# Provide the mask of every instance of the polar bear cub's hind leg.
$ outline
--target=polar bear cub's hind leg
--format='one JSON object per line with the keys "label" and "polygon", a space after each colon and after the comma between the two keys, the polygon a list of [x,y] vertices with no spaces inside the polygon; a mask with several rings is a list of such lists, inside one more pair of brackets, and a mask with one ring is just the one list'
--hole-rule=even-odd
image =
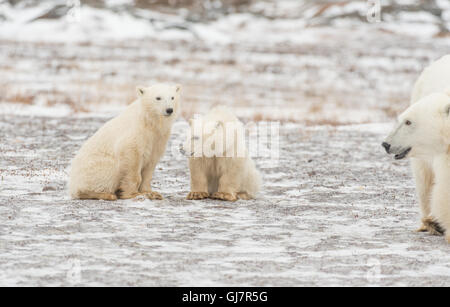
{"label": "polar bear cub's hind leg", "polygon": [[252,199],[252,197],[246,192],[238,192],[237,195],[239,199],[248,200]]}
{"label": "polar bear cub's hind leg", "polygon": [[78,194],[78,198],[81,199],[98,199],[103,200],[114,201],[118,199],[116,195],[111,193],[107,193],[91,192],[83,192]]}
{"label": "polar bear cub's hind leg", "polygon": [[113,200],[117,200],[116,190],[118,185],[117,172],[116,168],[114,166],[114,160],[107,156],[99,157],[94,155],[90,160],[87,160],[84,152],[81,152],[80,156],[77,156],[72,162],[71,179],[69,183],[70,196],[75,199],[92,199]]}

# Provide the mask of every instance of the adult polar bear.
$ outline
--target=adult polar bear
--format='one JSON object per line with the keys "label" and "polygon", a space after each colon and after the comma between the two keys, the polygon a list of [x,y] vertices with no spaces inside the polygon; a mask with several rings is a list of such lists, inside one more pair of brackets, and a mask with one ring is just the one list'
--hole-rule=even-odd
{"label": "adult polar bear", "polygon": [[132,198],[138,195],[144,195],[150,199],[162,199],[161,195],[151,190],[151,181],[156,164],[164,153],[171,130],[172,124],[178,113],[180,96],[180,85],[157,84],[147,88],[141,87],[137,88],[138,99],[128,107],[123,113],[109,121],[94,134],[82,147],[72,162],[69,187],[71,197],[78,199],[98,199],[111,200]]}
{"label": "adult polar bear", "polygon": [[411,157],[413,171],[416,182],[416,187],[422,215],[422,224],[418,231],[429,231],[434,234],[445,233],[446,239],[450,244],[450,55],[446,55],[425,69],[417,81],[412,92],[411,105],[399,118],[399,123],[385,141],[383,145],[388,153],[396,154],[396,159],[402,159],[408,156]]}

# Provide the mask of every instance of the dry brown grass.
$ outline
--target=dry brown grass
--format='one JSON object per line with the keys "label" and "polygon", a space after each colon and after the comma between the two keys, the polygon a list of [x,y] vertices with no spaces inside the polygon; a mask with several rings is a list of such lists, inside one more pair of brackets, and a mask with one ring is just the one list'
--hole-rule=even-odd
{"label": "dry brown grass", "polygon": [[47,107],[48,106],[54,106],[59,104],[63,104],[69,106],[75,114],[76,113],[84,113],[89,112],[89,109],[85,106],[70,97],[66,96],[60,96],[50,95],[42,98],[45,99]]}
{"label": "dry brown grass", "polygon": [[17,90],[11,90],[11,88],[6,84],[4,85],[0,85],[0,101],[4,101],[12,103],[16,103],[30,105],[33,103],[36,97],[34,94],[28,93],[24,93]]}
{"label": "dry brown grass", "polygon": [[7,95],[5,99],[3,99],[9,102],[24,104],[31,105],[35,99],[35,96],[33,95],[24,94],[20,93],[18,93],[11,95]]}
{"label": "dry brown grass", "polygon": [[390,100],[389,98],[389,103],[387,106],[381,107],[381,110],[390,118],[395,118],[400,114],[408,107],[409,103],[407,99],[397,98],[391,98]]}
{"label": "dry brown grass", "polygon": [[[156,7],[184,8],[192,8],[190,9],[196,8],[199,10],[204,10],[204,0],[175,0],[177,1],[169,0],[135,0],[135,6],[140,8],[153,9]],[[228,7],[236,7],[244,5],[248,5],[252,0],[223,0],[219,2]]]}
{"label": "dry brown grass", "polygon": [[[304,120],[301,122],[307,126],[318,126],[316,125],[323,126],[334,126],[332,127],[343,126],[353,124],[354,124],[354,122],[344,121],[338,121],[331,119],[320,119],[316,120]],[[358,124],[369,123],[367,122],[362,122]]]}
{"label": "dry brown grass", "polygon": [[315,120],[305,119],[304,117],[300,118],[291,117],[289,116],[275,117],[265,114],[260,113],[256,113],[249,119],[254,122],[267,121],[286,123],[300,123],[309,126],[320,125],[337,126],[350,124],[350,122],[342,122],[330,119],[319,119]]}
{"label": "dry brown grass", "polygon": [[262,114],[258,113],[259,114],[255,114],[252,119],[255,123],[256,122],[263,121],[264,120],[264,116]]}
{"label": "dry brown grass", "polygon": [[311,106],[310,107],[308,111],[310,113],[315,114],[319,113],[323,111],[323,105],[317,104],[315,104]]}

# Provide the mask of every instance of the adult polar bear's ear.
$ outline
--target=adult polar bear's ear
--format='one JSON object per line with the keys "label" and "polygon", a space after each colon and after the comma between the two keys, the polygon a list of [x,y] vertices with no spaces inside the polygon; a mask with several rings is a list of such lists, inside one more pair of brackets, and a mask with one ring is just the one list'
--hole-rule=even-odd
{"label": "adult polar bear's ear", "polygon": [[450,117],[450,104],[449,104],[445,107],[444,111],[447,116]]}
{"label": "adult polar bear's ear", "polygon": [[180,84],[176,84],[175,87],[176,92],[180,92],[181,88],[181,85]]}
{"label": "adult polar bear's ear", "polygon": [[136,88],[137,96],[139,97],[143,96],[145,92],[145,88],[142,86],[137,86]]}

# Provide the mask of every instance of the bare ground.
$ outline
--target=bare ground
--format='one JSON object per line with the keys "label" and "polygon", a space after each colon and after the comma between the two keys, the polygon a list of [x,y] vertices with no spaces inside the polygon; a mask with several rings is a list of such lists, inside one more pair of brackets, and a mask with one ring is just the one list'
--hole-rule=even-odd
{"label": "bare ground", "polygon": [[[330,126],[307,127],[296,124],[283,124],[280,133],[280,161],[276,163],[260,158],[255,158],[264,178],[264,190],[257,200],[228,203],[213,200],[187,201],[185,197],[189,189],[189,175],[186,159],[172,156],[170,149],[156,169],[154,188],[165,196],[164,201],[132,200],[114,202],[69,200],[65,190],[69,161],[86,137],[92,134],[107,119],[95,117],[36,117],[0,115],[0,129],[0,285],[41,286],[78,285],[179,286],[313,286],[362,286],[367,285],[450,286],[450,248],[443,238],[414,232],[418,225],[418,209],[414,195],[414,188],[407,161],[395,162],[383,153],[380,142],[390,125]],[[182,131],[176,126],[171,142],[179,142]]]}

